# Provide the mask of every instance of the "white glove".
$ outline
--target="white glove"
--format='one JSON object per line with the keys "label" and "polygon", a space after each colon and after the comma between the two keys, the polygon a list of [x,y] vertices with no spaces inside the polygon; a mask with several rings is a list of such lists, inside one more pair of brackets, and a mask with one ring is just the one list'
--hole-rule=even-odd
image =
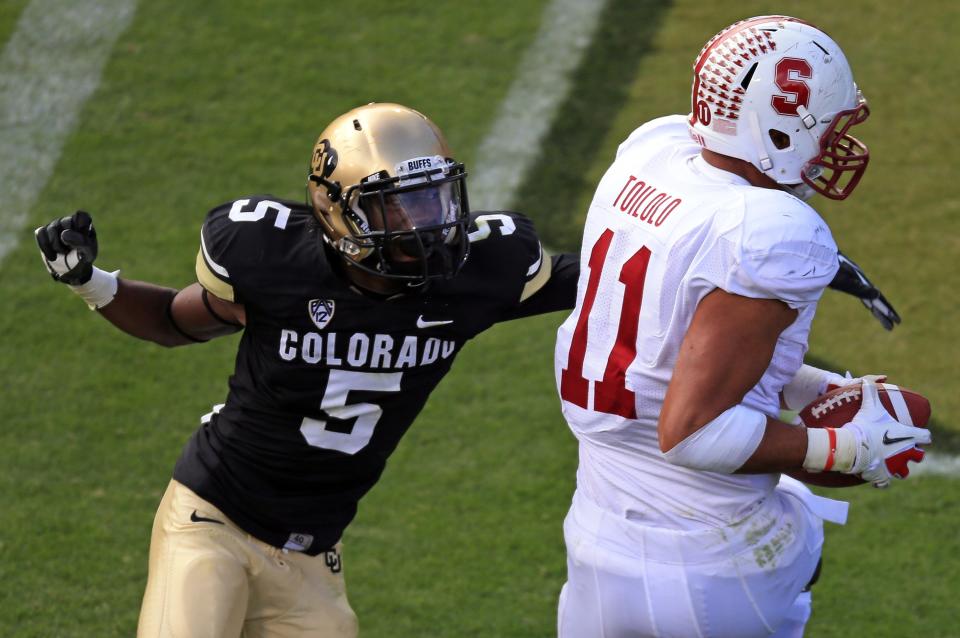
{"label": "white glove", "polygon": [[833,377],[827,384],[826,393],[839,388],[854,385],[860,385],[865,382],[869,381],[875,384],[884,383],[887,379],[887,375],[883,374],[876,374],[864,375],[861,377],[852,377],[848,370],[845,376],[841,376],[832,372]]}
{"label": "white glove", "polygon": [[900,423],[890,415],[880,402],[876,382],[868,378],[863,381],[861,408],[851,421],[838,430],[838,440],[841,434],[848,432],[853,435],[855,443],[853,459],[849,469],[844,469],[838,461],[836,470],[859,476],[876,487],[887,487],[892,477],[905,478],[909,471],[907,465],[910,460],[918,462],[923,459],[924,451],[917,446],[931,443],[932,438],[929,430]]}
{"label": "white glove", "polygon": [[886,380],[886,375],[866,375],[862,377],[853,377],[849,371],[843,376],[834,372],[817,368],[804,363],[789,383],[783,387],[782,393],[784,403],[789,410],[799,411],[824,394],[837,388],[842,387],[861,384],[864,380],[869,379],[879,383]]}

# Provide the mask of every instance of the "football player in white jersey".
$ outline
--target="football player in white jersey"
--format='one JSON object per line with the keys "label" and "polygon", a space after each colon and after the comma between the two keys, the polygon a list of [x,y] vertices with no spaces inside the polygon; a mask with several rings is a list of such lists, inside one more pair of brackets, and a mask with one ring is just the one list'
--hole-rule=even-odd
{"label": "football player in white jersey", "polygon": [[568,579],[559,599],[560,638],[643,636],[708,637],[801,636],[811,608],[809,585],[820,563],[823,520],[844,522],[847,504],[815,496],[791,475],[812,482],[845,483],[854,475],[879,487],[906,473],[907,461],[923,459],[920,446],[930,442],[929,431],[900,424],[878,407],[875,378],[863,377],[864,405],[852,422],[834,430],[810,429],[778,420],[781,405],[798,410],[833,384],[851,383],[837,374],[802,364],[818,298],[838,271],[837,247],[825,222],[805,201],[815,194],[842,200],[857,186],[868,163],[868,149],[849,133],[870,114],[844,55],[834,40],[807,22],[784,16],[763,16],[737,22],[709,41],[695,61],[691,115],[661,117],[640,127],[623,143],[597,189],[585,223],[577,306],[558,332],[555,362],[563,413],[579,442],[578,484],[564,527],[568,553]]}

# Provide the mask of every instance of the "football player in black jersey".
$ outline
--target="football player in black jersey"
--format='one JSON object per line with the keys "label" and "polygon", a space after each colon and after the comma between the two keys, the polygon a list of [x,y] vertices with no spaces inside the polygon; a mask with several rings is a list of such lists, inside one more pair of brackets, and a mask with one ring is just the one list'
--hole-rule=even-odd
{"label": "football player in black jersey", "polygon": [[579,265],[570,255],[545,255],[530,219],[513,212],[469,213],[463,165],[455,161],[439,129],[421,113],[396,104],[369,104],[342,115],[328,126],[315,146],[308,183],[308,205],[263,195],[243,198],[212,209],[203,224],[196,268],[198,282],[179,290],[123,279],[95,268],[96,235],[89,215],[81,211],[36,230],[50,273],[82,295],[89,305],[126,333],[168,346],[185,345],[244,330],[225,403],[214,407],[184,448],[158,511],[151,540],[149,576],[137,634],[143,636],[354,636],[357,620],[346,599],[339,545],[342,533],[356,513],[358,500],[378,481],[387,459],[465,343],[496,322],[574,306]]}
{"label": "football player in black jersey", "polygon": [[[363,495],[376,483],[390,455],[465,342],[495,322],[574,307],[579,266],[574,255],[546,256],[529,219],[514,212],[469,213],[463,165],[454,161],[439,129],[422,114],[397,104],[371,104],[343,114],[326,128],[313,150],[307,205],[266,196],[251,196],[215,207],[204,221],[196,264],[198,282],[178,290],[126,279],[93,267],[98,243],[90,215],[81,211],[35,230],[47,270],[125,333],[166,346],[188,345],[244,330],[225,403],[214,407],[185,447],[157,513],[151,541],[149,577],[138,629],[139,636],[355,636],[357,622],[345,596],[339,542]],[[852,261],[840,288],[873,303],[874,314],[896,314]]]}

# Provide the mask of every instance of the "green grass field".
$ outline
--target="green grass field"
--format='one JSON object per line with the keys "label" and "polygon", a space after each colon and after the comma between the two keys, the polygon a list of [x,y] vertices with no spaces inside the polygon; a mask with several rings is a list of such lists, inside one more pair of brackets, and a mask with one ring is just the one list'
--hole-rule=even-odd
{"label": "green grass field", "polygon": [[[36,255],[31,228],[80,207],[94,213],[102,246],[98,262],[127,276],[181,287],[192,280],[199,226],[208,207],[257,191],[299,199],[312,143],[329,118],[368,100],[404,102],[431,115],[469,166],[539,25],[546,0],[417,3],[404,8],[378,0],[314,3],[211,0],[203,3],[144,1],[112,56],[23,232],[19,246],[0,265],[0,595],[0,637],[100,637],[133,635],[145,574],[152,516],[182,445],[212,404],[223,401],[237,338],[223,339],[203,347],[166,350],[126,338],[49,280]],[[650,116],[687,111],[691,63],[705,40],[736,18],[785,11],[813,21],[840,41],[874,110],[863,131],[873,162],[856,195],[844,203],[817,203],[844,250],[864,266],[905,318],[902,326],[887,334],[856,301],[828,292],[814,327],[811,354],[857,373],[879,372],[932,398],[942,450],[960,452],[960,394],[955,390],[960,202],[954,179],[960,151],[949,139],[960,91],[951,66],[960,54],[954,35],[960,16],[956,2],[740,2],[735,10],[717,3],[609,0],[598,32],[515,206],[533,217],[551,246],[574,250],[592,189],[621,139]],[[468,346],[394,456],[344,538],[349,593],[365,637],[546,637],[554,634],[556,596],[566,574],[561,525],[574,485],[576,447],[558,411],[551,354],[560,314],[499,325]],[[847,527],[828,527],[823,577],[815,589],[810,637],[960,637],[960,481],[951,477],[922,476],[883,492],[861,487],[842,492],[853,503]],[[8,39],[27,0],[0,3],[0,43]]]}

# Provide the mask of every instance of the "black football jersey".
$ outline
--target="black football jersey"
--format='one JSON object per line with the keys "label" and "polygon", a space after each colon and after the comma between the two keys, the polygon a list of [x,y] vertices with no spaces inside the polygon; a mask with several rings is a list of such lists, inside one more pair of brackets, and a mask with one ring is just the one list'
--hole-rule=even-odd
{"label": "black football jersey", "polygon": [[466,341],[496,322],[523,315],[524,302],[530,298],[538,312],[572,307],[576,297],[576,271],[567,265],[563,277],[546,285],[557,262],[544,255],[530,219],[513,212],[476,213],[471,217],[469,258],[455,279],[433,283],[426,291],[383,299],[358,292],[342,275],[338,257],[325,246],[319,225],[306,205],[263,196],[238,200],[211,210],[203,224],[197,268],[199,282],[216,296],[245,305],[247,319],[225,403],[215,409],[189,441],[175,467],[174,478],[211,502],[245,530],[272,545],[316,554],[334,545],[356,513],[358,501],[378,480],[388,458]]}

